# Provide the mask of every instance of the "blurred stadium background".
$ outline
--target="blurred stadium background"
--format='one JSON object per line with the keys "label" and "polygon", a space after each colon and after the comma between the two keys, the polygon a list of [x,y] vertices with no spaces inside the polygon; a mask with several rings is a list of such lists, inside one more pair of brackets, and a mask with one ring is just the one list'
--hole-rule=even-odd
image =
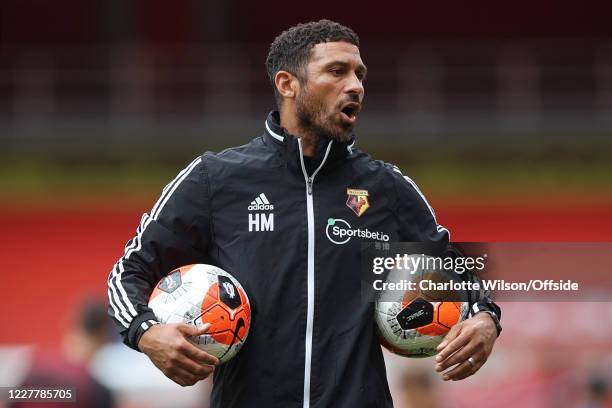
{"label": "blurred stadium background", "polygon": [[[421,186],[456,241],[612,241],[612,31],[606,7],[553,2],[388,4],[362,6],[313,0],[303,5],[278,2],[122,0],[3,0],[0,4],[0,198],[1,211],[4,309],[0,341],[0,386],[19,385],[33,362],[64,348],[83,300],[105,298],[106,276],[144,212],[150,208],[162,186],[198,153],[244,143],[262,133],[264,118],[274,103],[263,65],[268,46],[275,35],[292,24],[327,17],[355,28],[362,40],[362,56],[369,69],[364,110],[357,129],[358,145],[377,157],[397,164]],[[397,407],[609,407],[612,358],[612,304],[576,303],[504,303],[504,331],[489,362],[478,375],[460,383],[444,384],[433,373],[433,362],[388,358],[389,375]],[[127,350],[110,334],[109,341],[91,361],[94,376],[114,392],[120,407],[206,407],[207,384],[185,391],[161,377],[142,355]]]}

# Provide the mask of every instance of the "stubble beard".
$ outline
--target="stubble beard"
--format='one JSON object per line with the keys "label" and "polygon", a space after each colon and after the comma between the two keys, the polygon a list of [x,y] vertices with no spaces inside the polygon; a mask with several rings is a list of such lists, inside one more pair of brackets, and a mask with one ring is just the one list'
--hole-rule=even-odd
{"label": "stubble beard", "polygon": [[296,99],[296,110],[298,125],[302,131],[315,137],[326,137],[339,142],[346,142],[351,139],[353,126],[344,124],[333,115],[327,116],[325,107],[322,103],[311,96],[306,87],[303,90]]}

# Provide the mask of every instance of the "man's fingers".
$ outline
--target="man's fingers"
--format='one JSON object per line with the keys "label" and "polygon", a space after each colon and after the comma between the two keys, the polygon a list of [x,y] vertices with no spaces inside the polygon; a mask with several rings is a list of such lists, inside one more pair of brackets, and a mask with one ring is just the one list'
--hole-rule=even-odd
{"label": "man's fingers", "polygon": [[175,366],[164,374],[171,380],[182,386],[189,386],[193,385],[201,379],[190,373],[186,370],[180,367]]}
{"label": "man's fingers", "polygon": [[191,325],[187,324],[178,324],[178,328],[181,333],[187,337],[193,337],[202,335],[206,333],[210,327],[210,323],[205,323],[204,325],[200,326]]}
{"label": "man's fingers", "polygon": [[443,373],[443,380],[461,380],[473,374],[479,370],[486,361],[491,351],[495,338],[495,328],[492,319],[484,319],[477,315],[461,323],[461,329],[457,332],[450,331],[448,336],[438,347],[438,355],[436,358],[436,371],[442,372],[450,367],[454,367],[448,371]]}
{"label": "man's fingers", "polygon": [[[207,377],[214,371],[214,364],[219,364],[219,359],[197,348],[189,340],[192,336],[204,333],[209,329],[210,325],[204,325],[200,327],[186,324],[161,324],[148,330],[140,341],[141,348],[156,366],[169,378],[183,386],[193,385],[198,381]],[[148,338],[144,338],[148,332]]]}
{"label": "man's fingers", "polygon": [[182,369],[188,372],[199,379],[203,379],[207,377],[211,374],[215,367],[211,365],[204,365],[197,362],[184,355],[180,355],[175,358],[175,365],[177,365]]}
{"label": "man's fingers", "polygon": [[177,326],[179,331],[185,336],[185,341],[179,342],[178,350],[186,355],[194,361],[206,364],[217,365],[220,361],[215,357],[205,352],[194,345],[190,340],[191,337],[197,337],[207,333],[210,327],[210,323],[206,323],[201,326],[197,326],[186,324],[180,324]]}
{"label": "man's fingers", "polygon": [[471,371],[475,369],[469,361],[465,361],[460,364],[456,366],[451,370],[446,373],[442,377],[444,381],[455,380],[466,377],[472,374]]}
{"label": "man's fingers", "polygon": [[439,348],[439,352],[435,362],[439,363],[443,361],[458,350],[467,344],[470,340],[470,336],[466,335],[465,333],[461,333],[454,339],[448,343],[442,348]]}
{"label": "man's fingers", "polygon": [[218,358],[198,348],[190,342],[188,338],[195,337],[205,334],[210,329],[210,324],[208,323],[201,326],[195,326],[184,324],[179,325],[179,329],[183,335],[187,337],[186,341],[181,343],[179,350],[192,360],[204,364],[216,365],[219,364]]}
{"label": "man's fingers", "polygon": [[475,355],[471,356],[473,360],[473,364],[467,359],[443,375],[443,380],[447,381],[450,380],[454,381],[461,380],[470,376],[477,372],[481,368],[485,361],[481,352]]}
{"label": "man's fingers", "polygon": [[180,346],[179,350],[192,360],[204,364],[215,365],[219,364],[219,359],[216,357],[200,349],[188,341],[186,341]]}
{"label": "man's fingers", "polygon": [[206,333],[207,333],[210,328],[211,324],[210,323],[206,323],[200,326],[195,326],[196,328],[195,332],[191,335],[194,336],[200,336]]}
{"label": "man's fingers", "polygon": [[202,365],[215,365],[219,364],[219,359],[212,355],[200,349],[193,344],[190,339],[204,334],[208,331],[211,325],[207,323],[201,326],[197,326],[186,324],[177,324],[178,331],[185,337],[181,338],[179,337],[173,345],[173,347],[179,354],[179,356],[184,356],[184,358],[190,360],[193,364]]}
{"label": "man's fingers", "polygon": [[438,345],[437,350],[437,351],[441,351],[444,347],[458,336],[461,330],[461,323],[457,323],[457,324],[453,326],[449,332],[447,334],[442,342]]}
{"label": "man's fingers", "polygon": [[473,355],[478,348],[472,343],[468,343],[448,358],[436,364],[435,370],[439,372],[446,370],[447,368],[463,362]]}

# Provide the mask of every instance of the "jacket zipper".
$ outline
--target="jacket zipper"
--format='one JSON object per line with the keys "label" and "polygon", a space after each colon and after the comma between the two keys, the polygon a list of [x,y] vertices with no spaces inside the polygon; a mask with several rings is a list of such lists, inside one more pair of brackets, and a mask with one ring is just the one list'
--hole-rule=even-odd
{"label": "jacket zipper", "polygon": [[331,139],[327,147],[325,155],[321,163],[310,177],[305,168],[303,151],[301,143],[301,139],[298,138],[298,143],[300,154],[300,159],[302,171],[306,182],[306,193],[308,232],[307,287],[308,298],[307,305],[307,318],[305,342],[305,357],[304,380],[303,408],[310,408],[310,381],[312,354],[313,321],[314,317],[314,270],[315,236],[314,214],[313,201],[313,182],[316,175],[324,165],[329,154],[333,142]]}

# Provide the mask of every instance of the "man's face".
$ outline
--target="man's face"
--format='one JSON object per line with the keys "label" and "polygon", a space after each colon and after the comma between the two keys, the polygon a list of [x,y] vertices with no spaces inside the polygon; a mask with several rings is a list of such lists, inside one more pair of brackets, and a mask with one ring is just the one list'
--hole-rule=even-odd
{"label": "man's face", "polygon": [[310,59],[306,68],[306,77],[301,83],[301,87],[296,99],[297,117],[300,127],[305,130],[340,141],[346,141],[350,138],[352,130],[359,114],[364,95],[363,81],[366,74],[366,68],[361,59],[358,47],[346,42],[329,42],[318,44],[312,48]]}

